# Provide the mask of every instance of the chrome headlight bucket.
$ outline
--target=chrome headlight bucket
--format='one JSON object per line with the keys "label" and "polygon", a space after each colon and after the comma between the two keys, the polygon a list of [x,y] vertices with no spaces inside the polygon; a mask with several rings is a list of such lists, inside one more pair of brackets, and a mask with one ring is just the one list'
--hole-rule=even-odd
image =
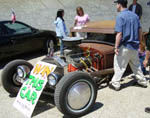
{"label": "chrome headlight bucket", "polygon": [[17,69],[17,75],[21,78],[25,78],[27,74],[31,73],[30,72],[30,68],[28,66],[22,65],[23,66],[18,66]]}
{"label": "chrome headlight bucket", "polygon": [[48,75],[48,81],[49,85],[54,86],[57,84],[60,78],[60,75],[59,75],[55,73],[52,73]]}

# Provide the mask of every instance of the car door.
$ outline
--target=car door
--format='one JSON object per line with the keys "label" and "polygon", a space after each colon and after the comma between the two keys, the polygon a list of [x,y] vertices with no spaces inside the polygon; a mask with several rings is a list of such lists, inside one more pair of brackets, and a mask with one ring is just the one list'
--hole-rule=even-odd
{"label": "car door", "polygon": [[16,22],[12,24],[10,21],[10,23],[6,23],[4,24],[7,29],[9,35],[10,33],[11,39],[9,40],[13,43],[14,43],[16,51],[17,52],[21,53],[26,52],[33,51],[41,48],[42,46],[43,48],[43,43],[46,36],[43,36],[41,32],[37,29],[33,28],[32,27],[21,22],[17,22],[19,21]]}
{"label": "car door", "polygon": [[29,40],[30,42],[32,41],[31,38],[33,37],[29,37],[32,35],[32,28],[25,25],[19,22],[12,23],[10,22],[7,22],[3,23],[4,28],[5,27],[7,34],[7,38],[9,39],[11,46],[11,52],[13,52],[13,54],[17,54],[22,53],[27,51],[29,47],[28,44]]}
{"label": "car door", "polygon": [[10,41],[5,28],[4,29],[3,25],[0,24],[0,59],[4,59],[2,58],[13,55],[12,44]]}

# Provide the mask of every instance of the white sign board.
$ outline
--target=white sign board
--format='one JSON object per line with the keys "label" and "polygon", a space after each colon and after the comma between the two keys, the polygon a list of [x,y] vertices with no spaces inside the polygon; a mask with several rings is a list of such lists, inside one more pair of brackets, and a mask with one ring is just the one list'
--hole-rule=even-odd
{"label": "white sign board", "polygon": [[29,77],[23,84],[21,88],[13,105],[13,106],[21,112],[26,116],[29,117],[31,117],[33,111],[43,90],[48,80],[47,81],[47,76],[52,72],[55,70],[56,66],[57,65],[50,64],[45,62],[39,61],[34,67],[31,72]]}

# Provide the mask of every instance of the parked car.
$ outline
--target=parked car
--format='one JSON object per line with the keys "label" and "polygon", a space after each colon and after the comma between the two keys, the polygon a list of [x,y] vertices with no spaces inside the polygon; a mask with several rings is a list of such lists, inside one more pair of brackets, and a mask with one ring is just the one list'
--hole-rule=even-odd
{"label": "parked car", "polygon": [[[65,59],[62,59],[56,56],[51,57],[47,57],[40,61],[34,66],[28,62],[24,60],[15,60],[7,64],[4,68],[2,72],[2,84],[4,88],[8,93],[16,95],[21,95],[23,99],[27,99],[29,103],[32,102],[29,95],[31,91],[30,88],[35,87],[40,87],[40,91],[44,80],[39,80],[45,77],[48,82],[44,88],[43,92],[53,96],[54,98],[55,104],[59,111],[68,116],[72,118],[80,117],[90,112],[94,105],[97,95],[97,91],[103,82],[106,86],[110,80],[113,73],[113,63],[114,51],[115,33],[114,29],[115,21],[100,21],[98,22],[89,22],[86,26],[79,29],[71,28],[71,33],[80,32],[84,32],[88,33],[87,39],[69,38],[64,39],[64,44],[69,48],[65,54]],[[34,103],[34,99],[33,97],[37,95],[34,93],[31,97]],[[25,88],[21,88],[22,84],[26,86]],[[28,107],[31,105],[27,105],[24,107]],[[26,93],[27,88],[29,92]],[[56,67],[54,70],[54,65]],[[54,71],[52,73],[52,68]],[[38,76],[39,77],[33,77]]]}
{"label": "parked car", "polygon": [[52,40],[55,45],[57,44],[56,37],[56,35],[54,31],[46,30],[40,30],[32,27],[22,22],[18,21],[17,21],[14,23],[11,22],[13,21],[0,21],[0,59],[7,58],[15,55],[38,50],[42,50],[47,51],[47,50],[50,40]]}

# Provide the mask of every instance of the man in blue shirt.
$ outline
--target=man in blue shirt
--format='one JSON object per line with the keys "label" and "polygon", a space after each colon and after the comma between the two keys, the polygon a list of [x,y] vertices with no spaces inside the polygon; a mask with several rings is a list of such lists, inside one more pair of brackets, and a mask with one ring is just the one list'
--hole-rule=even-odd
{"label": "man in blue shirt", "polygon": [[138,81],[137,82],[139,85],[146,88],[147,87],[147,83],[145,78],[141,70],[138,56],[139,40],[141,37],[142,39],[141,32],[141,28],[139,20],[139,18],[136,14],[132,12],[127,9],[127,0],[118,0],[114,2],[117,3],[116,8],[117,6],[117,11],[121,13],[116,17],[116,25],[115,27],[116,35],[115,50],[114,48],[115,53],[114,60],[114,75],[110,83],[110,85],[109,87],[115,90],[120,90],[120,81],[122,76],[125,71],[128,64],[128,62],[130,66]]}

